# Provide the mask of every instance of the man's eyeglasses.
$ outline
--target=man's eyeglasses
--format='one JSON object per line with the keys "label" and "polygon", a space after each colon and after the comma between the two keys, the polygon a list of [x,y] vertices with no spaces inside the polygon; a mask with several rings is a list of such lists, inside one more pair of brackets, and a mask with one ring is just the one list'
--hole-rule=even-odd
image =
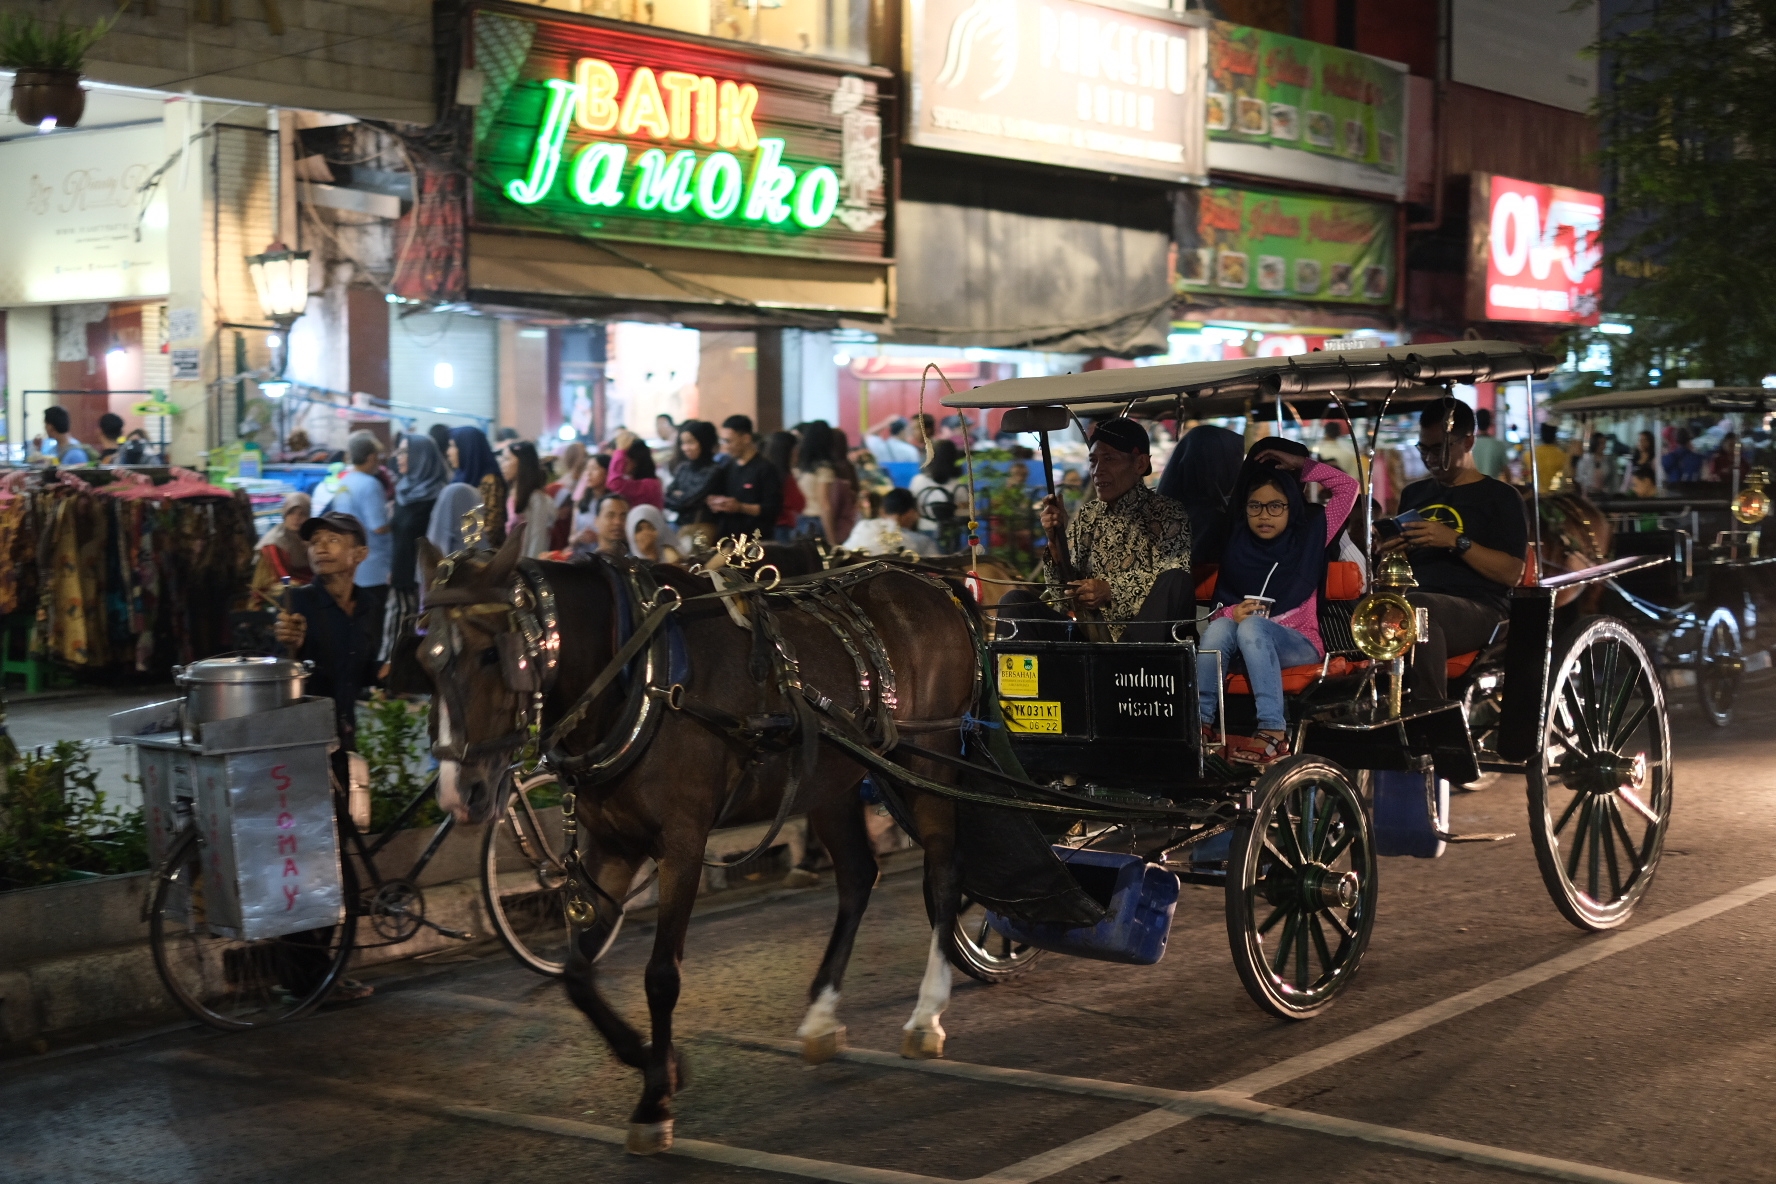
{"label": "man's eyeglasses", "polygon": [[1418,443],[1413,446],[1423,460],[1429,460],[1436,457],[1440,462],[1447,455],[1454,455],[1464,445],[1462,440],[1450,440],[1445,442],[1429,445]]}
{"label": "man's eyeglasses", "polygon": [[1279,517],[1287,513],[1288,505],[1286,501],[1261,502],[1257,501],[1249,501],[1246,505],[1247,515],[1265,517]]}

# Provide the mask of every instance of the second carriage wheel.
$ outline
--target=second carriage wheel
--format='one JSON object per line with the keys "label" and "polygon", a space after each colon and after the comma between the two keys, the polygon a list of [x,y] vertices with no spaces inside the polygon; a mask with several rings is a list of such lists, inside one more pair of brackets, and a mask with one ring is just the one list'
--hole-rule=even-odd
{"label": "second carriage wheel", "polygon": [[1579,928],[1598,932],[1624,924],[1653,880],[1670,816],[1673,788],[1669,724],[1663,686],[1651,658],[1633,633],[1618,619],[1598,616],[1580,619],[1556,647],[1540,755],[1531,759],[1527,771],[1531,836],[1545,883],[1559,911]]}
{"label": "second carriage wheel", "polygon": [[1745,664],[1739,622],[1730,608],[1718,607],[1708,617],[1697,645],[1695,664],[1697,685],[1703,709],[1716,726],[1725,727],[1730,723]]}
{"label": "second carriage wheel", "polygon": [[502,812],[486,826],[483,850],[483,895],[491,924],[502,942],[522,965],[549,978],[564,975],[571,930],[565,914],[567,874],[560,824],[561,787],[553,774],[539,773],[515,785]]}
{"label": "second carriage wheel", "polygon": [[1253,786],[1253,814],[1234,829],[1226,886],[1226,920],[1235,966],[1251,998],[1272,1015],[1295,1020],[1311,1018],[1327,1008],[1354,978],[1372,931],[1376,905],[1376,857],[1366,811],[1354,777],[1335,763],[1309,755],[1296,755],[1273,764]]}
{"label": "second carriage wheel", "polygon": [[989,913],[985,906],[964,896],[945,954],[949,961],[971,977],[989,984],[1004,982],[1016,977],[1029,968],[1043,952],[1039,948],[1013,939],[992,928],[988,922]]}

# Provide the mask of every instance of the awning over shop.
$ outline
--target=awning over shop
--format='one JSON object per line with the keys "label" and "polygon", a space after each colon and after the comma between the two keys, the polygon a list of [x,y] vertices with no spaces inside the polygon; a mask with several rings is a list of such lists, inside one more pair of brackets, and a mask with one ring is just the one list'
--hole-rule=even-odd
{"label": "awning over shop", "polygon": [[906,201],[897,205],[895,235],[899,290],[892,339],[910,343],[1141,355],[1165,352],[1171,309],[1166,234],[1085,221],[1039,217],[984,208]]}
{"label": "awning over shop", "polygon": [[835,261],[693,249],[548,236],[470,233],[469,286],[473,300],[492,299],[500,295],[556,297],[577,302],[642,303],[698,308],[729,314],[817,313],[840,317],[885,317],[889,312],[891,264],[879,261]]}

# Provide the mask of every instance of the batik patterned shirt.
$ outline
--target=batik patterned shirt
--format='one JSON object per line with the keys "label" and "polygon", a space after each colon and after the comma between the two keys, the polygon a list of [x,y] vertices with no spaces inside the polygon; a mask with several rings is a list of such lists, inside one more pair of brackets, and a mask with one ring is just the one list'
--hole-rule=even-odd
{"label": "batik patterned shirt", "polygon": [[1102,610],[1105,619],[1114,623],[1132,619],[1141,609],[1161,572],[1176,569],[1189,571],[1191,559],[1190,523],[1183,504],[1139,484],[1111,504],[1095,499],[1085,502],[1067,526],[1068,549],[1079,577],[1103,579],[1111,586],[1112,600]]}

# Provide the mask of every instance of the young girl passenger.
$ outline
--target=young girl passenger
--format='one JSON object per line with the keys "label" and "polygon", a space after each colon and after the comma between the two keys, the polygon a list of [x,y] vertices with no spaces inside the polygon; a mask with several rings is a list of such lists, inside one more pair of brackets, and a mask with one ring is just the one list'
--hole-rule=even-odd
{"label": "young girl passenger", "polygon": [[[1317,596],[1326,567],[1325,550],[1356,502],[1358,483],[1336,467],[1312,459],[1303,446],[1283,439],[1264,439],[1252,448],[1230,505],[1233,520],[1219,570],[1215,598],[1217,608],[1201,638],[1198,675],[1201,717],[1206,738],[1214,721],[1219,687],[1236,660],[1241,658],[1256,704],[1258,726],[1254,737],[1227,736],[1229,759],[1265,766],[1289,754],[1281,672],[1282,668],[1319,662],[1325,652],[1318,629]],[[1323,515],[1307,505],[1302,493],[1302,482],[1319,482],[1331,497]]]}

